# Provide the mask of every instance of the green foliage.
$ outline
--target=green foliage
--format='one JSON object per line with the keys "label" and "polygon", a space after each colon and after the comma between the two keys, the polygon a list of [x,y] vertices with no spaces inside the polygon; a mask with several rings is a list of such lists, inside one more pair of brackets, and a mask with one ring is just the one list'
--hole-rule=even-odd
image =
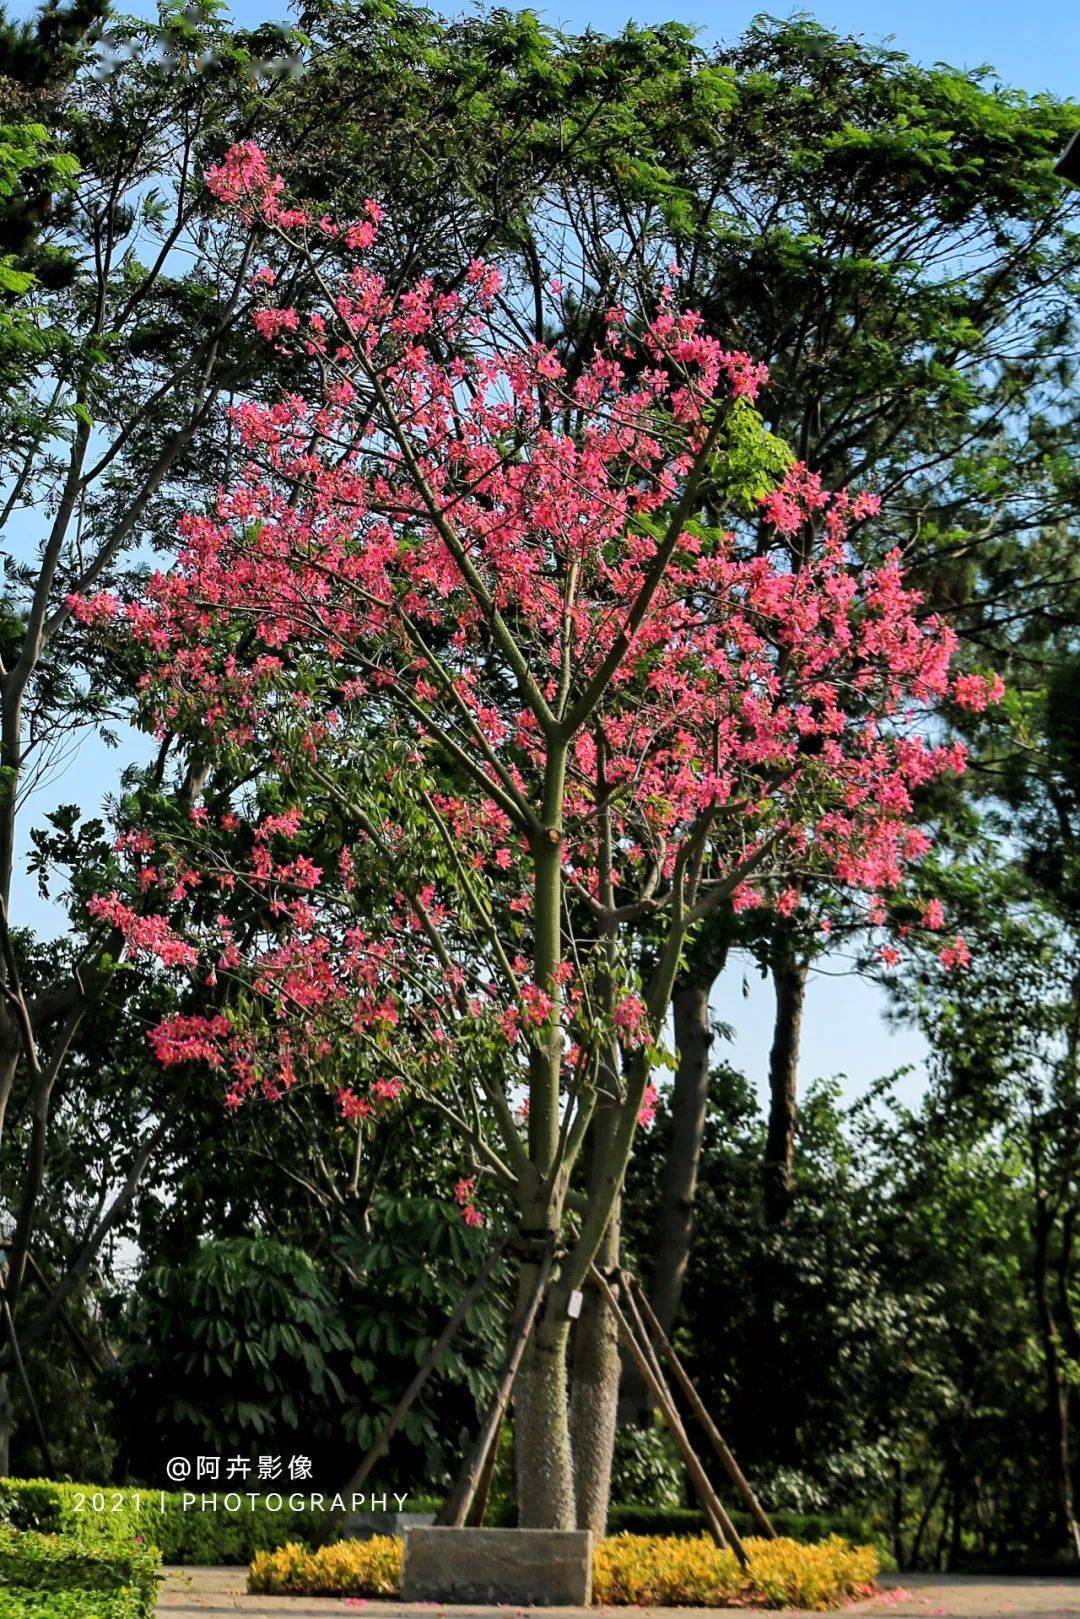
{"label": "green foliage", "polygon": [[[355,1350],[350,1368],[353,1385],[364,1391],[346,1426],[359,1455],[370,1445],[416,1368],[425,1360],[447,1318],[482,1263],[491,1241],[489,1234],[465,1226],[456,1207],[437,1197],[382,1195],[373,1207],[370,1237],[352,1231],[343,1237],[339,1250],[354,1274],[363,1278],[350,1323]],[[402,1433],[415,1454],[426,1452],[423,1477],[442,1484],[455,1477],[462,1446],[491,1395],[506,1308],[505,1283],[498,1280],[470,1309],[465,1328],[441,1359],[430,1396],[409,1414]]]}
{"label": "green foliage", "polygon": [[161,1558],[154,1547],[110,1540],[96,1544],[75,1536],[46,1534],[7,1527],[0,1529],[0,1587],[56,1593],[116,1592],[118,1615],[128,1611],[142,1619],[151,1619],[156,1603]]}
{"label": "green foliage", "polygon": [[[880,1531],[868,1518],[850,1513],[797,1513],[781,1509],[768,1512],[770,1519],[779,1536],[802,1542],[810,1543],[836,1536],[853,1543],[872,1544],[879,1541]],[[617,1499],[609,1510],[608,1529],[611,1534],[627,1533],[652,1536],[695,1535],[706,1531],[707,1525],[701,1510],[683,1507],[645,1506]],[[750,1538],[759,1530],[749,1513],[728,1504],[728,1513],[741,1538]]]}
{"label": "green foliage", "polygon": [[[240,1512],[185,1510],[182,1492],[124,1489],[36,1480],[0,1480],[0,1521],[22,1530],[36,1530],[86,1548],[98,1548],[106,1560],[114,1551],[122,1559],[137,1542],[156,1547],[165,1563],[200,1566],[244,1564],[259,1552],[272,1550],[288,1541],[317,1542],[323,1527],[323,1514],[292,1510],[285,1499],[279,1512],[271,1509],[261,1497],[253,1506],[245,1493]],[[103,1504],[102,1511],[94,1507],[95,1499]]]}
{"label": "green foliage", "polygon": [[28,193],[35,197],[73,189],[79,166],[74,157],[58,149],[42,123],[0,123],[0,387],[18,379],[28,369],[33,370],[47,352],[50,340],[27,297],[36,286],[42,263],[32,250],[33,229],[26,216],[29,211]]}
{"label": "green foliage", "polygon": [[81,1589],[43,1591],[24,1588],[0,1586],[0,1619],[144,1619],[146,1611],[141,1592],[135,1587],[123,1587],[108,1591],[89,1591]]}
{"label": "green foliage", "polygon": [[133,1341],[124,1368],[128,1398],[155,1435],[166,1434],[177,1453],[251,1454],[267,1436],[279,1447],[292,1443],[297,1448],[329,1405],[343,1401],[343,1388],[332,1362],[349,1344],[334,1296],[307,1254],[266,1238],[235,1238],[207,1242],[183,1266],[157,1266],[142,1278],[129,1330]]}
{"label": "green foliage", "polygon": [[[311,1455],[317,1480],[344,1478],[377,1434],[484,1259],[491,1236],[465,1227],[456,1205],[438,1198],[403,1193],[377,1193],[364,1214],[361,1203],[337,1205],[338,1229],[314,1259],[294,1246],[264,1238],[213,1238],[154,1267],[142,1278],[122,1327],[131,1347],[121,1360],[113,1426],[127,1465],[136,1477],[157,1478],[163,1452],[255,1455],[269,1449]],[[507,1303],[498,1285],[477,1302],[398,1436],[385,1468],[410,1482],[445,1486],[490,1394]],[[290,1132],[294,1107],[312,1105],[319,1118],[312,1150],[351,1159],[355,1135],[332,1121],[330,1098],[309,1098],[263,1117],[260,1124],[301,1175],[302,1154]],[[230,1198],[236,1195],[235,1153],[241,1133],[219,1129],[220,1158],[206,1136],[197,1180],[183,1186],[185,1210],[210,1224],[219,1183]],[[305,1204],[293,1202],[288,1179],[255,1183],[274,1211],[277,1229],[307,1233]],[[412,1123],[400,1120],[403,1186],[429,1175],[411,1161]],[[220,1107],[217,1097],[206,1098],[207,1114]]]}
{"label": "green foliage", "polygon": [[[1032,1168],[995,1126],[975,1127],[933,1093],[918,1107],[905,1106],[896,1081],[883,1081],[861,1102],[844,1108],[835,1085],[812,1084],[801,1106],[796,1159],[796,1197],[789,1227],[777,1233],[764,1219],[761,1165],[765,1122],[753,1093],[739,1075],[718,1070],[705,1133],[695,1251],[680,1315],[677,1346],[718,1424],[777,1524],[820,1515],[861,1541],[884,1541],[899,1566],[1013,1558],[1026,1546],[1046,1546],[1054,1523],[1053,1494],[1045,1463],[1044,1386],[1028,1278],[1032,1260]],[[648,1258],[666,1125],[662,1113],[631,1170],[627,1196],[627,1261],[635,1267]],[[621,1508],[611,1523],[629,1527]]]}
{"label": "green foliage", "polygon": [[667,1430],[658,1426],[646,1428],[621,1427],[616,1435],[612,1474],[612,1498],[619,1503],[630,1503],[646,1508],[678,1508],[684,1505],[686,1489],[685,1467]]}

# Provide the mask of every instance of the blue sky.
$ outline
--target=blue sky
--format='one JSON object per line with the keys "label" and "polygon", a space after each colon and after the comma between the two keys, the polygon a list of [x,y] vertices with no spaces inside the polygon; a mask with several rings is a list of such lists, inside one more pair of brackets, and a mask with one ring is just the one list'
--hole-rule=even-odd
{"label": "blue sky", "polygon": [[[631,19],[644,24],[674,19],[696,25],[708,39],[734,39],[760,9],[782,15],[804,9],[830,28],[890,42],[917,60],[973,68],[991,65],[1004,81],[1030,91],[1048,90],[1065,97],[1080,94],[1080,10],[1067,0],[944,0],[914,0],[907,5],[860,4],[855,0],[821,0],[820,4],[796,8],[749,3],[710,4],[705,0],[560,0],[537,8],[549,21],[575,30],[588,24],[612,32]],[[914,1071],[901,1092],[911,1097],[920,1087],[925,1045],[913,1030],[890,1030],[884,1018],[885,1002],[881,991],[845,973],[843,961],[826,962],[811,981],[804,1033],[802,1069],[805,1081],[820,1076],[843,1075],[847,1094],[855,1095],[879,1075],[911,1064]],[[736,1039],[723,1053],[761,1085],[765,1077],[772,1022],[770,989],[752,969],[735,966],[725,975],[714,998],[715,1017],[734,1026]],[[92,814],[115,784],[118,768],[146,746],[139,738],[135,748],[108,754],[90,747],[37,797],[37,809],[76,799]],[[288,7],[277,0],[233,0],[232,13],[241,24],[286,17]],[[61,920],[38,902],[27,881],[20,895],[21,919],[53,932]],[[155,9],[150,0],[120,0],[120,8],[151,16]],[[18,0],[9,9],[25,14],[33,7]]]}

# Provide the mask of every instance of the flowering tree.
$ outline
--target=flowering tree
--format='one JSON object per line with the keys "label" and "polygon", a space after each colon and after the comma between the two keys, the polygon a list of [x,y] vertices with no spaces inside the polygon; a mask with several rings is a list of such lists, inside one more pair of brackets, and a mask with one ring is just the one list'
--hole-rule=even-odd
{"label": "flowering tree", "polygon": [[[824,875],[862,896],[872,916],[925,844],[909,822],[912,790],[964,762],[959,748],[930,746],[917,726],[925,704],[948,690],[953,637],[905,587],[897,558],[860,569],[849,535],[875,508],[869,496],[827,495],[807,470],[794,466],[763,506],[800,564],[741,554],[732,534],[699,521],[703,494],[735,503],[769,443],[752,404],[765,373],[745,355],[723,351],[664,288],[651,312],[611,309],[605,341],[575,376],[545,347],[518,337],[517,312],[491,269],[473,262],[454,293],[425,282],[394,291],[364,263],[381,215],[372,202],[348,228],[287,205],[261,151],[243,144],[209,178],[222,201],[263,223],[304,265],[325,301],[317,310],[279,306],[268,270],[257,330],[294,359],[306,391],[234,413],[247,464],[210,510],[185,518],[180,563],[126,608],[109,594],[76,603],[82,621],[143,648],[146,723],[187,734],[197,752],[252,783],[200,805],[184,838],[126,834],[132,888],[96,897],[92,912],[164,968],[215,984],[216,1011],[167,1020],[149,1036],[162,1063],[209,1062],[225,1074],[229,1107],[309,1081],[334,1087],[344,1118],[361,1122],[409,1092],[425,1099],[461,1132],[464,1171],[453,1193],[470,1223],[482,1222],[485,1180],[511,1196],[525,1241],[556,1243],[559,1268],[519,1377],[517,1435],[521,1522],[566,1527],[576,1519],[566,1396],[567,1310],[609,1225],[637,1128],[650,1119],[661,1032],[682,950],[697,926],[720,906],[795,908],[808,875]],[[298,849],[306,828],[334,826],[332,862]],[[269,814],[257,786],[272,777],[284,796]],[[525,1249],[521,1285],[530,1289],[536,1261]]]}

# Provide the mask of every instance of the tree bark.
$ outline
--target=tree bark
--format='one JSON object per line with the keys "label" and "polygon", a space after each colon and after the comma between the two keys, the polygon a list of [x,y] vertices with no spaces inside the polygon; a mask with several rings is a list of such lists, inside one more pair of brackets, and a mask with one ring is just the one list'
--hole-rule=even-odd
{"label": "tree bark", "polygon": [[[571,1433],[577,1528],[591,1530],[596,1537],[602,1537],[606,1529],[619,1398],[620,1362],[618,1327],[605,1299],[596,1288],[585,1288],[581,1315],[574,1330],[571,1408]],[[594,1262],[604,1272],[619,1262],[621,1203],[618,1199]],[[593,1164],[606,1158],[615,1123],[614,1110],[605,1107],[594,1121],[597,1151],[592,1154]]]}
{"label": "tree bark", "polygon": [[[672,1005],[677,1064],[670,1099],[670,1132],[661,1176],[654,1256],[647,1283],[648,1299],[665,1332],[670,1332],[677,1313],[686,1276],[693,1231],[694,1209],[707,1106],[713,1035],[709,1019],[709,996],[727,952],[692,964],[677,980]],[[624,1361],[619,1415],[624,1422],[646,1427],[652,1420],[652,1399],[635,1365],[627,1357]]]}
{"label": "tree bark", "polygon": [[655,1252],[648,1292],[652,1307],[665,1332],[669,1332],[676,1316],[687,1271],[710,1077],[709,1059],[713,1038],[709,1020],[709,996],[716,975],[710,969],[703,977],[679,979],[672,1002],[675,1038],[678,1060],[671,1096],[671,1134],[661,1178]]}
{"label": "tree bark", "polygon": [[0,1374],[0,1477],[8,1477],[10,1472],[10,1449],[13,1430],[13,1410],[9,1386],[9,1377],[5,1374]]}
{"label": "tree bark", "polygon": [[[515,1459],[519,1525],[529,1528],[572,1529],[576,1526],[570,1440],[567,1376],[568,1322],[552,1319],[551,1311],[546,1309],[526,1348],[515,1388]],[[521,1308],[525,1308],[535,1282],[535,1266],[523,1266],[521,1281]]]}
{"label": "tree bark", "polygon": [[763,1167],[764,1212],[767,1223],[774,1228],[785,1226],[790,1220],[794,1197],[794,1147],[797,1118],[799,1053],[808,964],[796,955],[792,935],[783,928],[772,966],[776,1005],[774,1035],[769,1062],[770,1107]]}
{"label": "tree bark", "polygon": [[1053,1216],[1042,1197],[1036,1210],[1034,1236],[1033,1277],[1036,1310],[1043,1353],[1046,1388],[1050,1473],[1053,1484],[1058,1518],[1058,1536],[1064,1550],[1072,1560],[1080,1559],[1080,1527],[1076,1518],[1072,1476],[1070,1387],[1063,1368],[1057,1327],[1053,1317],[1049,1293],[1049,1248]]}

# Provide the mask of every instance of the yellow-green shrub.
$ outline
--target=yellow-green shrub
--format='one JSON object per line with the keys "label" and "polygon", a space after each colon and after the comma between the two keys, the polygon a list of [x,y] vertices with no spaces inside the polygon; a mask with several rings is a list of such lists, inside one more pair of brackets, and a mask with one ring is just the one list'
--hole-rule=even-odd
{"label": "yellow-green shrub", "polygon": [[601,1605],[709,1606],[746,1605],[773,1608],[826,1609],[836,1607],[873,1584],[879,1561],[873,1547],[853,1547],[836,1536],[813,1546],[786,1539],[769,1540],[752,1538],[744,1542],[749,1558],[749,1568],[742,1570],[732,1552],[719,1549],[709,1537],[654,1537],[622,1535],[604,1539],[594,1555],[594,1601]]}
{"label": "yellow-green shrub", "polygon": [[248,1578],[248,1591],[260,1594],[341,1595],[396,1595],[400,1588],[403,1552],[403,1540],[390,1536],[375,1536],[367,1540],[352,1540],[330,1544],[313,1551],[295,1543],[288,1544],[275,1551],[259,1553],[251,1563]]}
{"label": "yellow-green shrub", "polygon": [[[723,1606],[732,1604],[769,1608],[834,1609],[872,1585],[878,1570],[878,1555],[871,1547],[854,1547],[837,1537],[810,1546],[789,1539],[745,1541],[751,1564],[744,1572],[731,1551],[721,1551],[709,1537],[656,1537],[624,1534],[604,1539],[594,1554],[594,1602],[600,1605],[677,1606]],[[366,1541],[345,1541],[310,1551],[296,1543],[257,1556],[251,1564],[247,1588],[257,1594],[338,1595],[396,1595],[400,1588],[403,1542],[395,1537],[379,1536]]]}

